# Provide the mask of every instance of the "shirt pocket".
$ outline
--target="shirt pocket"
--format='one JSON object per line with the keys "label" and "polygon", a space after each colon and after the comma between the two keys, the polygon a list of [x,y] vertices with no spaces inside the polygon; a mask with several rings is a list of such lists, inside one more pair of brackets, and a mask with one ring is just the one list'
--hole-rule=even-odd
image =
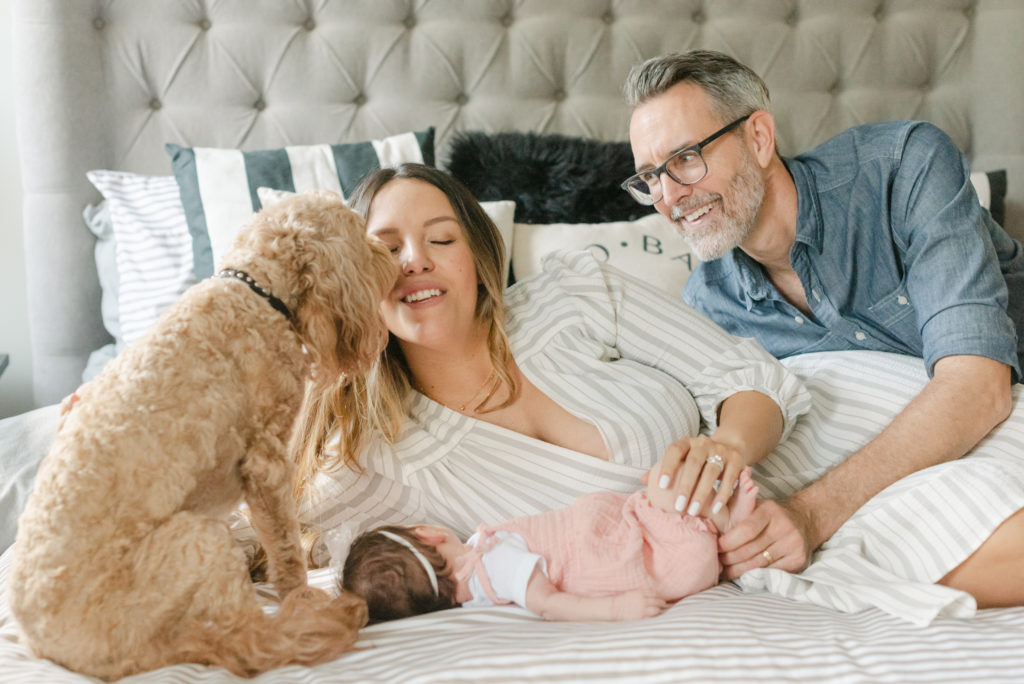
{"label": "shirt pocket", "polygon": [[916,323],[915,310],[910,300],[904,279],[895,289],[881,297],[867,309],[868,316],[872,321],[886,328],[897,329],[903,325],[908,317],[912,330],[916,331]]}
{"label": "shirt pocket", "polygon": [[920,354],[922,343],[915,310],[908,293],[904,280],[895,289],[878,299],[866,312],[867,317],[879,336],[887,336],[891,344],[902,353]]}

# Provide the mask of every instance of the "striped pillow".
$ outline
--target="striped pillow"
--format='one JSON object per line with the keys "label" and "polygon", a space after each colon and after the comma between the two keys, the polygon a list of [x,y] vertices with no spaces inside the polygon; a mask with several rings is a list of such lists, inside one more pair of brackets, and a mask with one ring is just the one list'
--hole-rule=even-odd
{"label": "striped pillow", "polygon": [[245,151],[236,149],[190,148],[167,144],[192,240],[196,277],[202,278],[212,275],[218,258],[231,244],[236,233],[253,212],[261,208],[257,190],[261,186],[300,193],[314,189],[330,189],[347,198],[367,173],[378,168],[406,162],[434,163],[434,128],[419,132],[399,134],[379,140],[349,144],[296,146],[273,150]]}
{"label": "striped pillow", "polygon": [[120,339],[116,339],[117,349],[136,340],[151,323],[195,281],[191,240],[181,203],[177,184],[172,176],[152,177],[117,171],[95,170],[87,173],[87,177],[106,199],[114,236],[118,286],[117,298]]}

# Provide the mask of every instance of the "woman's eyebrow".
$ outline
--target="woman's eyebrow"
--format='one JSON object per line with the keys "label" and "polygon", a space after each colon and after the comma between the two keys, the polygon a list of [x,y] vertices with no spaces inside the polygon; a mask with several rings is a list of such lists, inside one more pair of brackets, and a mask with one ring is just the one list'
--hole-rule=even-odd
{"label": "woman's eyebrow", "polygon": [[448,221],[452,221],[457,223],[456,219],[452,216],[443,215],[428,220],[424,222],[423,226],[430,226],[441,222]]}

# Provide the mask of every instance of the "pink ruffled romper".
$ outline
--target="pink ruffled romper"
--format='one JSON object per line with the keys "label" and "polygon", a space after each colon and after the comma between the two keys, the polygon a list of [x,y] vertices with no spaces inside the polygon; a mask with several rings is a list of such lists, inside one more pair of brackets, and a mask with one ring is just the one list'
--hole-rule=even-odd
{"label": "pink ruffled romper", "polygon": [[673,601],[716,585],[721,571],[718,555],[716,530],[705,519],[665,512],[651,505],[644,490],[629,495],[601,492],[585,495],[569,506],[542,514],[521,517],[493,527],[481,527],[483,534],[502,529],[520,534],[525,540],[530,551],[546,558],[549,580],[562,591],[585,596],[610,595],[650,586],[663,600]]}

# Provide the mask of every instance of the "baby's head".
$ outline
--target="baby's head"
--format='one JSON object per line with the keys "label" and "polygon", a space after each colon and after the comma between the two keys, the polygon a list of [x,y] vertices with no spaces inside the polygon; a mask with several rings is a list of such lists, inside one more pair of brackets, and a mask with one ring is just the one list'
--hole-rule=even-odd
{"label": "baby's head", "polygon": [[367,603],[370,624],[450,608],[459,605],[456,601],[456,584],[451,563],[435,546],[422,540],[417,528],[397,526],[382,526],[361,535],[353,542],[343,568],[342,588],[364,599]]}

